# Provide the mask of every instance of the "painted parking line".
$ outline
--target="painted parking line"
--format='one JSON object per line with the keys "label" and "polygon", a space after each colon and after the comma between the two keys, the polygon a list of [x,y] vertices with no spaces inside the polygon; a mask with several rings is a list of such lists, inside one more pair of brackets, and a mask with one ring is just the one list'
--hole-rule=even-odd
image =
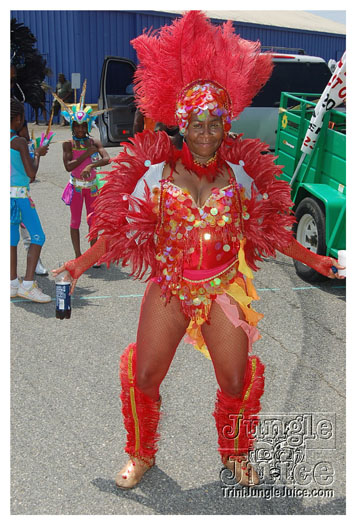
{"label": "painted parking line", "polygon": [[[303,287],[293,287],[292,290],[300,290],[317,289],[321,289],[321,287],[319,286],[307,286]],[[344,289],[347,287],[344,285],[342,286],[333,286],[330,288],[335,289]]]}
{"label": "painted parking line", "polygon": [[80,296],[79,299],[96,299],[115,298],[130,298],[143,297],[143,294],[129,294],[125,295],[121,295],[101,296]]}
{"label": "painted parking line", "polygon": [[[122,299],[131,298],[142,298],[144,294],[126,294],[124,295],[115,295],[93,296],[85,296],[73,297],[74,301],[81,300],[98,300],[114,298]],[[310,290],[319,289],[322,287],[316,286],[307,286],[303,287],[296,287],[290,288],[295,291],[300,290]],[[256,288],[257,292],[274,291],[281,291],[281,288]],[[32,302],[27,299],[21,298],[12,298],[10,303],[28,302]],[[345,286],[334,286],[330,288],[334,289],[344,289],[347,287]],[[51,302],[56,300],[55,298],[51,298]],[[46,302],[42,304],[47,304]]]}
{"label": "painted parking line", "polygon": [[282,289],[278,288],[256,288],[256,291],[260,291],[258,292],[265,291],[279,291]]}
{"label": "painted parking line", "polygon": [[[78,300],[103,299],[114,298],[132,298],[143,297],[143,294],[129,294],[125,295],[119,295],[115,296],[111,295],[101,296],[80,296],[78,297],[74,296],[73,298],[75,301]],[[12,298],[11,301],[12,303],[23,302],[32,302],[27,299],[21,298]],[[51,301],[56,301],[56,298],[51,298]],[[48,303],[44,303],[42,304],[46,304]],[[40,304],[42,303],[37,303]]]}

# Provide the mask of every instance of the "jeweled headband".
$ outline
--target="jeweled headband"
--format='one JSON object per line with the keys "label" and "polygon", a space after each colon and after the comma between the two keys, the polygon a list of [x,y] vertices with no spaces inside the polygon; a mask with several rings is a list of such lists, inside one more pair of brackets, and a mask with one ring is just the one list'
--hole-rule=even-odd
{"label": "jeweled headband", "polygon": [[226,90],[221,86],[215,82],[207,80],[198,80],[191,83],[183,89],[178,98],[175,116],[181,133],[183,136],[193,114],[197,114],[198,120],[203,121],[206,119],[208,114],[215,115],[222,118],[224,127],[224,131],[228,132],[231,127],[231,100]]}

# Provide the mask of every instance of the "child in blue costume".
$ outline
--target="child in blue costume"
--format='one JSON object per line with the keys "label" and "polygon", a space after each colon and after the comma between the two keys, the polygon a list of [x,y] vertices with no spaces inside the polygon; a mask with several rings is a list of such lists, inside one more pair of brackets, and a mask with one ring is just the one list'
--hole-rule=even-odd
{"label": "child in blue costume", "polygon": [[[41,156],[47,155],[48,145],[36,148],[33,161],[30,156],[26,139],[16,134],[22,129],[24,121],[24,105],[15,99],[11,99],[11,112],[10,117],[11,121],[10,138],[11,172],[10,192],[11,206],[10,255],[10,297],[22,297],[35,302],[45,303],[51,301],[51,297],[42,292],[34,279],[34,275],[41,249],[45,241],[45,236],[36,210],[29,193],[29,184],[35,179]],[[26,272],[23,282],[19,281],[17,274],[17,247],[20,237],[19,229],[21,222],[25,225],[31,235],[31,243],[28,251]]]}

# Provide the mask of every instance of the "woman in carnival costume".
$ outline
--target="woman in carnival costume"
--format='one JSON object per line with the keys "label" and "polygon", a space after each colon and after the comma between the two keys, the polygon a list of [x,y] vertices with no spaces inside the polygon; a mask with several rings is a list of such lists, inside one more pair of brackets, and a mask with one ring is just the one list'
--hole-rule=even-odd
{"label": "woman in carnival costume", "polygon": [[[110,163],[109,155],[103,147],[100,140],[91,138],[89,134],[97,116],[107,110],[93,111],[90,105],[85,107],[86,79],[85,79],[79,103],[68,107],[63,100],[54,93],[55,99],[62,105],[62,115],[70,124],[72,139],[63,143],[63,161],[65,169],[70,173],[70,179],[63,192],[62,199],[70,208],[71,213],[70,232],[72,243],[76,258],[81,255],[79,230],[83,206],[85,201],[88,225],[90,229],[92,218],[94,201],[98,194],[98,187],[96,177],[96,168]],[[91,245],[95,244],[95,239],[91,239]]]}
{"label": "woman in carnival costume", "polygon": [[145,131],[136,135],[115,160],[115,169],[105,177],[107,181],[96,202],[91,235],[99,238],[96,244],[78,259],[68,262],[53,273],[67,269],[73,278],[72,291],[79,276],[96,260],[109,264],[121,260],[123,265],[131,265],[133,277],[140,278],[148,271],[148,284],[142,303],[136,342],[129,345],[122,354],[120,365],[122,411],[127,434],[128,463],[116,476],[116,485],[121,488],[131,488],[137,485],[146,471],[154,464],[157,446],[161,399],[159,393],[160,385],[166,375],[178,345],[184,336],[212,360],[219,387],[214,412],[218,436],[219,450],[223,464],[234,472],[236,479],[243,485],[259,483],[258,474],[247,461],[260,408],[260,398],[264,390],[264,366],[258,357],[250,354],[252,343],[259,339],[257,324],[262,315],[252,310],[251,301],[258,298],[252,282],[257,262],[266,256],[275,256],[278,250],[311,266],[319,272],[332,278],[340,276],[332,271],[332,266],[339,267],[334,259],[309,252],[294,239],[291,229],[294,219],[290,211],[291,205],[289,184],[274,178],[282,172],[268,153],[268,147],[257,139],[228,138],[230,123],[251,101],[268,79],[272,70],[271,57],[260,53],[260,44],[244,40],[235,34],[231,21],[220,27],[213,26],[202,12],[192,11],[156,33],[142,35],[132,41],[140,62],[136,74],[136,94],[140,108],[145,115],[168,126],[178,125],[184,140],[182,150],[176,149],[165,132]]}

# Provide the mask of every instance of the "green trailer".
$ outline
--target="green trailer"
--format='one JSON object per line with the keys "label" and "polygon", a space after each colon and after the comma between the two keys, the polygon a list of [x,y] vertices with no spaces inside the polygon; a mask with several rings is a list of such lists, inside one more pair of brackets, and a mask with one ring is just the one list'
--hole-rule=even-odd
{"label": "green trailer", "polygon": [[[302,156],[301,146],[304,140],[313,111],[321,95],[317,94],[293,93],[282,92],[276,143],[277,163],[283,166],[283,172],[280,178],[291,183],[291,196],[294,203],[294,211],[296,216],[295,235],[298,241],[313,252],[338,258],[338,250],[346,250],[346,112],[331,110],[325,113],[323,123],[318,140],[311,154]],[[295,261],[296,273],[310,283],[323,278],[318,273],[299,262]]]}

